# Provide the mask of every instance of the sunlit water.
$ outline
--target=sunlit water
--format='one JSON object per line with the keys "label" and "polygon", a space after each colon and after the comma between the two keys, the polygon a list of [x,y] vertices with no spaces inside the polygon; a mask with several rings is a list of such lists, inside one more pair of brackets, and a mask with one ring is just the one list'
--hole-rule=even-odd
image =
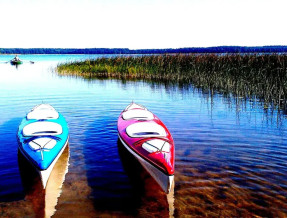
{"label": "sunlit water", "polygon": [[[287,168],[286,115],[264,109],[259,102],[247,101],[218,93],[210,94],[190,86],[182,87],[138,81],[98,80],[88,80],[70,77],[59,77],[53,70],[58,62],[89,58],[98,56],[64,55],[30,55],[19,57],[28,61],[17,68],[5,62],[14,56],[2,55],[0,59],[0,106],[1,110],[0,123],[0,202],[0,216],[52,216],[58,217],[79,216],[97,217],[102,216],[161,216],[161,217],[190,215],[195,216],[223,216],[227,217],[264,216],[287,216]],[[117,132],[117,119],[120,113],[132,100],[144,105],[158,116],[168,127],[175,141],[176,154],[174,191],[168,197],[118,141]],[[33,170],[17,152],[16,130],[21,120],[32,107],[42,102],[51,104],[64,115],[69,125],[70,131],[69,146],[60,158],[47,187],[46,194],[40,189],[37,175],[31,176]],[[36,63],[31,65],[30,60]]]}

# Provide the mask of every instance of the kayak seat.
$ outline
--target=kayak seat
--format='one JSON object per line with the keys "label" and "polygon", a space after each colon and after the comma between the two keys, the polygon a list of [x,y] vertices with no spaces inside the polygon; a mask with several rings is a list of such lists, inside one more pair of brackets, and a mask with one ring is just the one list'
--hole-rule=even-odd
{"label": "kayak seat", "polygon": [[37,122],[31,123],[27,125],[24,127],[22,132],[23,134],[23,136],[43,136],[47,135],[52,136],[62,134],[63,131],[62,126],[57,123],[46,121]]}
{"label": "kayak seat", "polygon": [[135,110],[130,110],[123,112],[122,117],[125,120],[133,119],[142,120],[150,120],[154,119],[154,115],[149,111],[147,110],[137,109],[133,109]]}
{"label": "kayak seat", "polygon": [[155,123],[147,122],[138,122],[140,123],[135,123],[130,125],[126,128],[126,132],[129,137],[138,138],[145,137],[143,138],[152,137],[166,137],[167,135],[167,134],[164,128],[161,126]]}

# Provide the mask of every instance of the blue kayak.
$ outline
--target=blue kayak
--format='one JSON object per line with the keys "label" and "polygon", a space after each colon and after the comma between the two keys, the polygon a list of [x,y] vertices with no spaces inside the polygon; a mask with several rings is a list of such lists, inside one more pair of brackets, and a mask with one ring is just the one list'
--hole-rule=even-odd
{"label": "blue kayak", "polygon": [[33,108],[23,119],[19,126],[17,135],[19,147],[19,149],[21,152],[35,168],[40,174],[43,186],[45,188],[51,172],[54,166],[58,159],[61,155],[65,148],[68,143],[69,133],[68,126],[65,118],[50,105],[48,104],[40,104]]}

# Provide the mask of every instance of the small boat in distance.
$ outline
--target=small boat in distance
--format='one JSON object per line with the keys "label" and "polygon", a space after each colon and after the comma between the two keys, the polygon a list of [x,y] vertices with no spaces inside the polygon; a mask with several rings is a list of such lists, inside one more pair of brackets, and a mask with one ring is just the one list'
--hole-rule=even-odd
{"label": "small boat in distance", "polygon": [[18,65],[23,63],[23,61],[19,59],[20,58],[16,55],[11,61],[10,59],[10,63],[13,65]]}
{"label": "small boat in distance", "polygon": [[65,148],[68,143],[69,133],[68,126],[66,121],[62,115],[54,109],[51,105],[47,104],[41,104],[36,106],[23,118],[21,123],[18,128],[17,137],[20,151],[35,168],[40,175],[43,187],[45,189],[50,175],[53,168],[58,159],[61,155]]}
{"label": "small boat in distance", "polygon": [[126,107],[119,116],[117,125],[119,138],[128,151],[136,157],[141,164],[149,173],[166,193],[170,193],[174,178],[174,142],[172,137],[166,126],[162,123],[158,117],[141,105],[134,103],[132,103]]}

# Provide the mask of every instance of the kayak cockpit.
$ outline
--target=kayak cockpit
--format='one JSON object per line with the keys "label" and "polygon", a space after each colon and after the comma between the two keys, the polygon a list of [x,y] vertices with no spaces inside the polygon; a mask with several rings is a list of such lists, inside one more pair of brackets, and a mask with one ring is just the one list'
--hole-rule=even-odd
{"label": "kayak cockpit", "polygon": [[167,135],[167,134],[164,128],[161,126],[155,123],[145,122],[140,122],[129,125],[126,129],[126,132],[129,137],[135,138],[139,138],[144,137],[142,138],[153,137],[166,137]]}
{"label": "kayak cockpit", "polygon": [[46,121],[40,121],[38,122],[30,123],[23,128],[23,136],[42,136],[49,135],[51,136],[58,135],[62,134],[63,130],[61,125],[57,123]]}

